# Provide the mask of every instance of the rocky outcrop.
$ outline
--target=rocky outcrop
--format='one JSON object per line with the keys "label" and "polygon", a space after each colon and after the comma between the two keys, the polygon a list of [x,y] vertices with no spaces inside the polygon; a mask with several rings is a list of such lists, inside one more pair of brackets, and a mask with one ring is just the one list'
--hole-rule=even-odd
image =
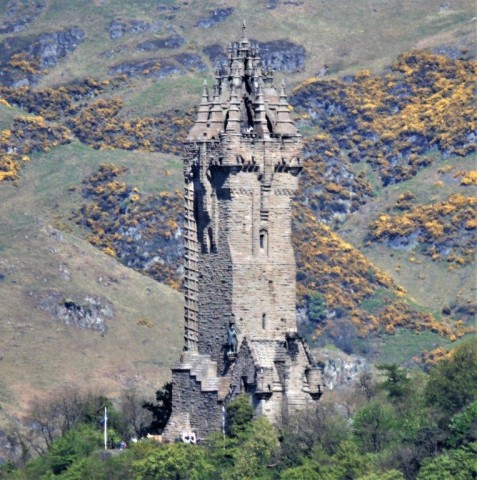
{"label": "rocky outcrop", "polygon": [[[259,42],[253,41],[253,43],[257,43],[259,47],[263,65],[267,68],[270,68],[277,71],[294,72],[302,71],[305,66],[306,52],[304,47],[285,39],[268,42]],[[212,44],[204,48],[204,52],[214,64],[222,64],[227,58],[222,46],[217,44]]]}
{"label": "rocky outcrop", "polygon": [[127,62],[116,65],[109,70],[109,75],[125,75],[128,77],[134,77],[140,75],[157,78],[163,78],[180,74],[184,71],[180,67],[169,61],[165,60],[144,60],[146,61]]}
{"label": "rocky outcrop", "polygon": [[57,32],[41,34],[37,41],[33,43],[28,52],[35,58],[38,59],[42,68],[45,68],[54,66],[61,60],[66,57],[75,50],[80,43],[85,39],[85,32],[80,28],[76,26],[69,29]]}
{"label": "rocky outcrop", "polygon": [[328,349],[318,349],[313,352],[315,358],[323,367],[323,377],[326,390],[337,390],[349,387],[357,383],[359,378],[362,374],[371,370],[371,366],[367,360],[361,357],[354,355],[348,355],[341,351]]}
{"label": "rocky outcrop", "polygon": [[162,28],[162,22],[157,21],[153,22],[146,22],[142,20],[136,19],[131,19],[117,18],[111,21],[108,31],[111,39],[115,40],[122,37],[126,34],[139,34],[147,32],[159,32]]}
{"label": "rocky outcrop", "polygon": [[29,24],[33,23],[44,10],[46,6],[45,1],[40,0],[29,2],[11,1],[7,4],[7,8],[3,20],[0,24],[0,34],[19,32],[25,29]]}
{"label": "rocky outcrop", "polygon": [[161,49],[179,48],[185,44],[185,40],[182,36],[178,35],[171,35],[171,36],[159,39],[145,41],[138,44],[137,46],[137,50],[142,51],[155,51]]}
{"label": "rocky outcrop", "polygon": [[99,298],[89,295],[70,297],[66,297],[63,293],[51,291],[43,295],[39,300],[38,305],[40,309],[48,312],[63,323],[77,328],[93,330],[103,335],[106,333],[106,319],[113,317],[113,312],[111,304],[105,298]]}
{"label": "rocky outcrop", "polygon": [[212,44],[204,47],[203,51],[211,61],[215,65],[220,65],[227,61],[227,56],[223,46],[218,44]]}
{"label": "rocky outcrop", "polygon": [[0,83],[9,86],[17,87],[36,83],[43,73],[44,69],[53,67],[72,53],[85,38],[85,32],[80,28],[75,26],[61,31],[44,33],[37,36],[20,38],[12,37],[5,39],[0,45]]}
{"label": "rocky outcrop", "polygon": [[179,54],[172,57],[172,58],[186,68],[187,70],[192,71],[197,71],[202,72],[207,70],[207,66],[203,63],[201,58],[199,55],[190,53],[182,53],[184,54]]}
{"label": "rocky outcrop", "polygon": [[227,8],[215,9],[211,11],[209,15],[197,21],[195,25],[196,27],[205,28],[209,28],[215,25],[224,21],[233,13],[234,9],[232,6]]}
{"label": "rocky outcrop", "polygon": [[127,62],[116,65],[109,70],[109,75],[124,75],[131,77],[142,75],[159,79],[184,73],[184,69],[190,71],[197,71],[202,72],[207,70],[207,66],[203,62],[199,55],[190,53],[183,53],[176,55],[170,56],[163,59],[154,59],[132,62]]}
{"label": "rocky outcrop", "polygon": [[261,51],[261,55],[264,65],[277,71],[294,72],[302,71],[304,69],[306,57],[306,52],[304,47],[285,39],[268,42],[258,42]]}

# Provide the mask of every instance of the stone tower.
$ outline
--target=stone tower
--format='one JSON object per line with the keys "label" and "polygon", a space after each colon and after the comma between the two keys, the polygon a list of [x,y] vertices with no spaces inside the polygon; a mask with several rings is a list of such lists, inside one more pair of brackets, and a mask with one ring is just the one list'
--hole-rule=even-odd
{"label": "stone tower", "polygon": [[205,84],[195,123],[188,136],[184,164],[185,192],[185,346],[180,362],[173,367],[173,412],[163,435],[172,439],[184,431],[194,431],[200,437],[221,429],[224,405],[240,393],[249,395],[256,413],[265,415],[275,424],[292,409],[305,407],[321,396],[321,371],[315,366],[306,344],[296,333],[295,261],[291,238],[291,204],[301,168],[302,139],[291,118],[283,83],[278,91],[273,84],[273,75],[261,65],[258,48],[247,40],[244,27],[240,43],[229,46],[227,65],[218,69],[212,93]]}

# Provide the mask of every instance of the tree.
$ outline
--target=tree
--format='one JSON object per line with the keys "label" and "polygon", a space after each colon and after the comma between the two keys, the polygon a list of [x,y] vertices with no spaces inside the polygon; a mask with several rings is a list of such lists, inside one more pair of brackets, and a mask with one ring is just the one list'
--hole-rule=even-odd
{"label": "tree", "polygon": [[271,478],[272,471],[268,468],[274,452],[278,446],[278,437],[275,429],[265,417],[261,417],[256,420],[247,424],[246,430],[242,430],[240,434],[240,442],[235,449],[235,461],[232,469],[223,476],[232,480],[255,480]]}
{"label": "tree", "polygon": [[468,446],[455,450],[448,451],[428,460],[421,468],[416,480],[468,480],[477,478],[477,443],[473,443]]}
{"label": "tree", "polygon": [[172,383],[168,383],[164,384],[163,388],[158,390],[156,393],[156,404],[149,402],[145,402],[143,406],[145,409],[151,412],[153,419],[149,428],[150,432],[155,433],[161,433],[167,424],[172,411]]}
{"label": "tree", "polygon": [[63,436],[55,441],[51,446],[47,454],[47,461],[52,472],[57,475],[68,469],[71,465],[80,459],[86,457],[96,449],[101,448],[103,440],[102,432],[94,427],[86,425],[83,425],[75,429],[70,430]]}
{"label": "tree", "polygon": [[457,412],[471,403],[477,400],[477,344],[474,337],[470,341],[463,343],[456,348],[451,358],[442,360],[437,366],[430,370],[429,377],[425,392],[427,401],[429,404],[437,407],[444,413],[449,416]]}
{"label": "tree", "polygon": [[387,392],[388,398],[393,402],[402,402],[408,397],[411,391],[411,380],[408,378],[406,370],[395,364],[386,364],[376,367],[380,370],[384,372],[386,377],[384,381],[379,384],[380,388]]}
{"label": "tree", "polygon": [[320,446],[329,454],[335,453],[338,445],[350,436],[350,431],[347,420],[338,411],[332,402],[321,401],[311,408],[293,413],[284,419],[282,426],[280,427],[281,449],[281,462],[287,466],[300,463],[304,457],[310,456],[315,447]]}
{"label": "tree", "polygon": [[20,440],[37,454],[44,454],[52,445],[54,441],[81,424],[98,425],[104,413],[104,407],[108,408],[109,425],[113,428],[117,427],[120,421],[118,413],[114,409],[110,400],[101,394],[83,393],[75,388],[66,388],[60,392],[56,393],[45,399],[35,399],[30,406],[30,411],[25,422],[31,426],[27,435],[19,433]]}
{"label": "tree", "polygon": [[[122,432],[124,437],[133,435],[137,437],[144,436],[151,425],[153,421],[153,411],[149,408],[145,408],[146,400],[137,391],[136,389],[129,389],[124,391],[123,392],[120,401],[120,409],[122,421],[125,427]],[[157,421],[157,416],[155,420]]]}
{"label": "tree", "polygon": [[477,400],[468,406],[452,418],[449,426],[450,434],[448,441],[448,445],[453,448],[459,447],[464,444],[477,441]]}
{"label": "tree", "polygon": [[357,478],[357,480],[404,480],[405,478],[403,474],[398,470],[393,469],[382,472],[374,472],[361,477]]}
{"label": "tree", "polygon": [[207,480],[214,477],[215,468],[207,457],[206,450],[198,446],[180,443],[161,446],[155,449],[151,452],[143,459],[134,462],[135,479],[140,480]]}
{"label": "tree", "polygon": [[308,317],[311,322],[315,323],[319,323],[326,319],[328,313],[326,307],[326,301],[324,296],[319,292],[312,292],[308,294]]}
{"label": "tree", "polygon": [[253,418],[254,412],[248,397],[245,395],[240,395],[226,406],[227,428],[228,434],[232,437],[237,437],[246,431]]}
{"label": "tree", "polygon": [[356,414],[353,420],[353,432],[362,450],[366,452],[380,452],[389,444],[394,435],[394,429],[396,420],[394,411],[391,406],[377,400],[373,400],[361,408]]}

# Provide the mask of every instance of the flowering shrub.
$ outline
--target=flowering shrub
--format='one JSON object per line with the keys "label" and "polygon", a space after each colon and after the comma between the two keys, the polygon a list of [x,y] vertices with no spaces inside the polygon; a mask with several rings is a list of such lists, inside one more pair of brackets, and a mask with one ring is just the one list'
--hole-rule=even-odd
{"label": "flowering shrub", "polygon": [[37,151],[41,151],[46,152],[52,147],[71,142],[71,135],[68,129],[62,126],[48,122],[41,116],[20,116],[15,118],[11,129],[0,131],[0,182],[8,180],[12,181],[17,179],[22,165],[30,159],[27,154]]}
{"label": "flowering shrub", "polygon": [[181,282],[182,243],[180,241],[180,226],[182,222],[182,194],[177,191],[172,193],[162,192],[158,195],[142,195],[139,190],[119,181],[117,177],[126,171],[126,167],[119,167],[112,164],[103,164],[95,174],[83,181],[83,196],[88,202],[81,207],[74,217],[77,223],[87,228],[90,232],[88,240],[108,254],[116,257],[126,265],[144,272],[156,279],[178,289]]}
{"label": "flowering shrub", "polygon": [[[391,247],[411,249],[418,245],[422,253],[431,257],[434,261],[443,260],[460,265],[468,264],[473,261],[474,254],[475,234],[477,226],[476,210],[477,198],[458,194],[449,195],[447,200],[436,204],[416,206],[412,208],[407,202],[405,207],[410,209],[404,213],[395,215],[388,214],[382,215],[369,226],[368,239],[372,241],[385,242]],[[405,200],[402,195],[398,200],[396,207],[402,210]]]}
{"label": "flowering shrub", "polygon": [[378,172],[384,185],[407,180],[432,162],[432,157],[422,156],[435,147],[442,152],[464,156],[476,150],[475,135],[477,115],[473,102],[473,83],[475,79],[477,62],[451,59],[423,51],[402,54],[393,66],[391,72],[374,77],[367,71],[342,79],[317,79],[306,82],[295,89],[292,102],[298,115],[306,115],[310,123],[329,133],[340,148],[346,149],[350,162],[367,161]]}

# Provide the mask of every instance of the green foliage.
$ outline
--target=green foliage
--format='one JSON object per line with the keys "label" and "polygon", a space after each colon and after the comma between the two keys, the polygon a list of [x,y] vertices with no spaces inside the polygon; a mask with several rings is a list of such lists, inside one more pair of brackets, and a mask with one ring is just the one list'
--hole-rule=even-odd
{"label": "green foliage", "polygon": [[143,459],[139,460],[134,463],[135,477],[138,480],[155,480],[159,479],[168,480],[204,480],[213,478],[214,467],[207,457],[207,452],[202,448],[187,444],[178,443],[178,444],[165,445],[155,449]]}
{"label": "green foliage", "polygon": [[143,408],[149,410],[153,415],[153,420],[150,427],[151,432],[162,432],[166,425],[172,411],[172,383],[168,382],[163,387],[163,388],[156,391],[156,404],[149,402],[144,402]]}
{"label": "green foliage", "polygon": [[249,397],[245,395],[241,395],[227,405],[226,409],[228,434],[232,437],[237,437],[246,432],[254,414],[253,408],[250,403]]}
{"label": "green foliage", "polygon": [[275,429],[266,418],[262,417],[250,423],[246,433],[242,432],[241,436],[243,440],[235,447],[235,459],[234,466],[226,476],[227,477],[234,480],[257,479],[266,479],[270,478],[270,471],[266,468],[272,459],[272,455],[278,446],[278,437]]}
{"label": "green foliage", "polygon": [[391,401],[400,402],[406,400],[410,393],[411,389],[411,382],[407,375],[407,371],[395,364],[385,365],[378,366],[378,369],[385,372],[386,378],[380,385],[381,388],[387,392],[387,394]]}
{"label": "green foliage", "polygon": [[317,292],[311,292],[308,296],[308,314],[309,320],[313,322],[318,323],[323,320],[327,317],[327,313],[325,297],[321,293]]}
{"label": "green foliage", "polygon": [[449,424],[450,434],[448,441],[448,445],[453,448],[459,447],[463,444],[477,441],[477,401],[475,401],[454,416]]}
{"label": "green foliage", "polygon": [[377,400],[373,400],[361,408],[357,412],[353,420],[353,431],[357,441],[361,448],[365,452],[380,452],[388,446],[395,435],[394,429],[397,421],[394,410],[388,405]]}
{"label": "green foliage", "polygon": [[426,461],[419,473],[416,480],[468,480],[477,478],[477,443],[474,443],[456,450],[451,450]]}
{"label": "green foliage", "polygon": [[68,470],[72,465],[88,456],[94,451],[102,446],[103,439],[101,431],[90,425],[81,425],[76,428],[68,431],[65,435],[54,441],[46,454],[36,459],[28,465],[24,472],[24,479],[45,479],[55,475],[59,475]]}
{"label": "green foliage", "polygon": [[321,472],[319,472],[316,464],[310,459],[306,459],[301,465],[294,467],[288,468],[282,471],[280,475],[280,480],[301,480],[305,479],[310,480],[328,480],[329,476],[325,475]]}
{"label": "green foliage", "polygon": [[400,471],[392,469],[393,470],[389,470],[382,472],[377,472],[379,473],[374,472],[358,478],[357,480],[404,480],[404,475]]}
{"label": "green foliage", "polygon": [[339,445],[350,438],[350,431],[349,422],[333,403],[322,400],[313,408],[290,415],[286,418],[280,428],[281,450],[282,460],[286,466],[296,465],[304,461],[305,458],[310,457],[318,446],[322,449],[324,454],[331,455],[335,453]]}
{"label": "green foliage", "polygon": [[448,414],[452,414],[457,412],[471,403],[477,400],[477,345],[474,337],[471,340],[461,344],[456,348],[452,357],[448,359],[444,359],[436,366],[430,370],[429,378],[426,389],[426,397],[428,402]]}

